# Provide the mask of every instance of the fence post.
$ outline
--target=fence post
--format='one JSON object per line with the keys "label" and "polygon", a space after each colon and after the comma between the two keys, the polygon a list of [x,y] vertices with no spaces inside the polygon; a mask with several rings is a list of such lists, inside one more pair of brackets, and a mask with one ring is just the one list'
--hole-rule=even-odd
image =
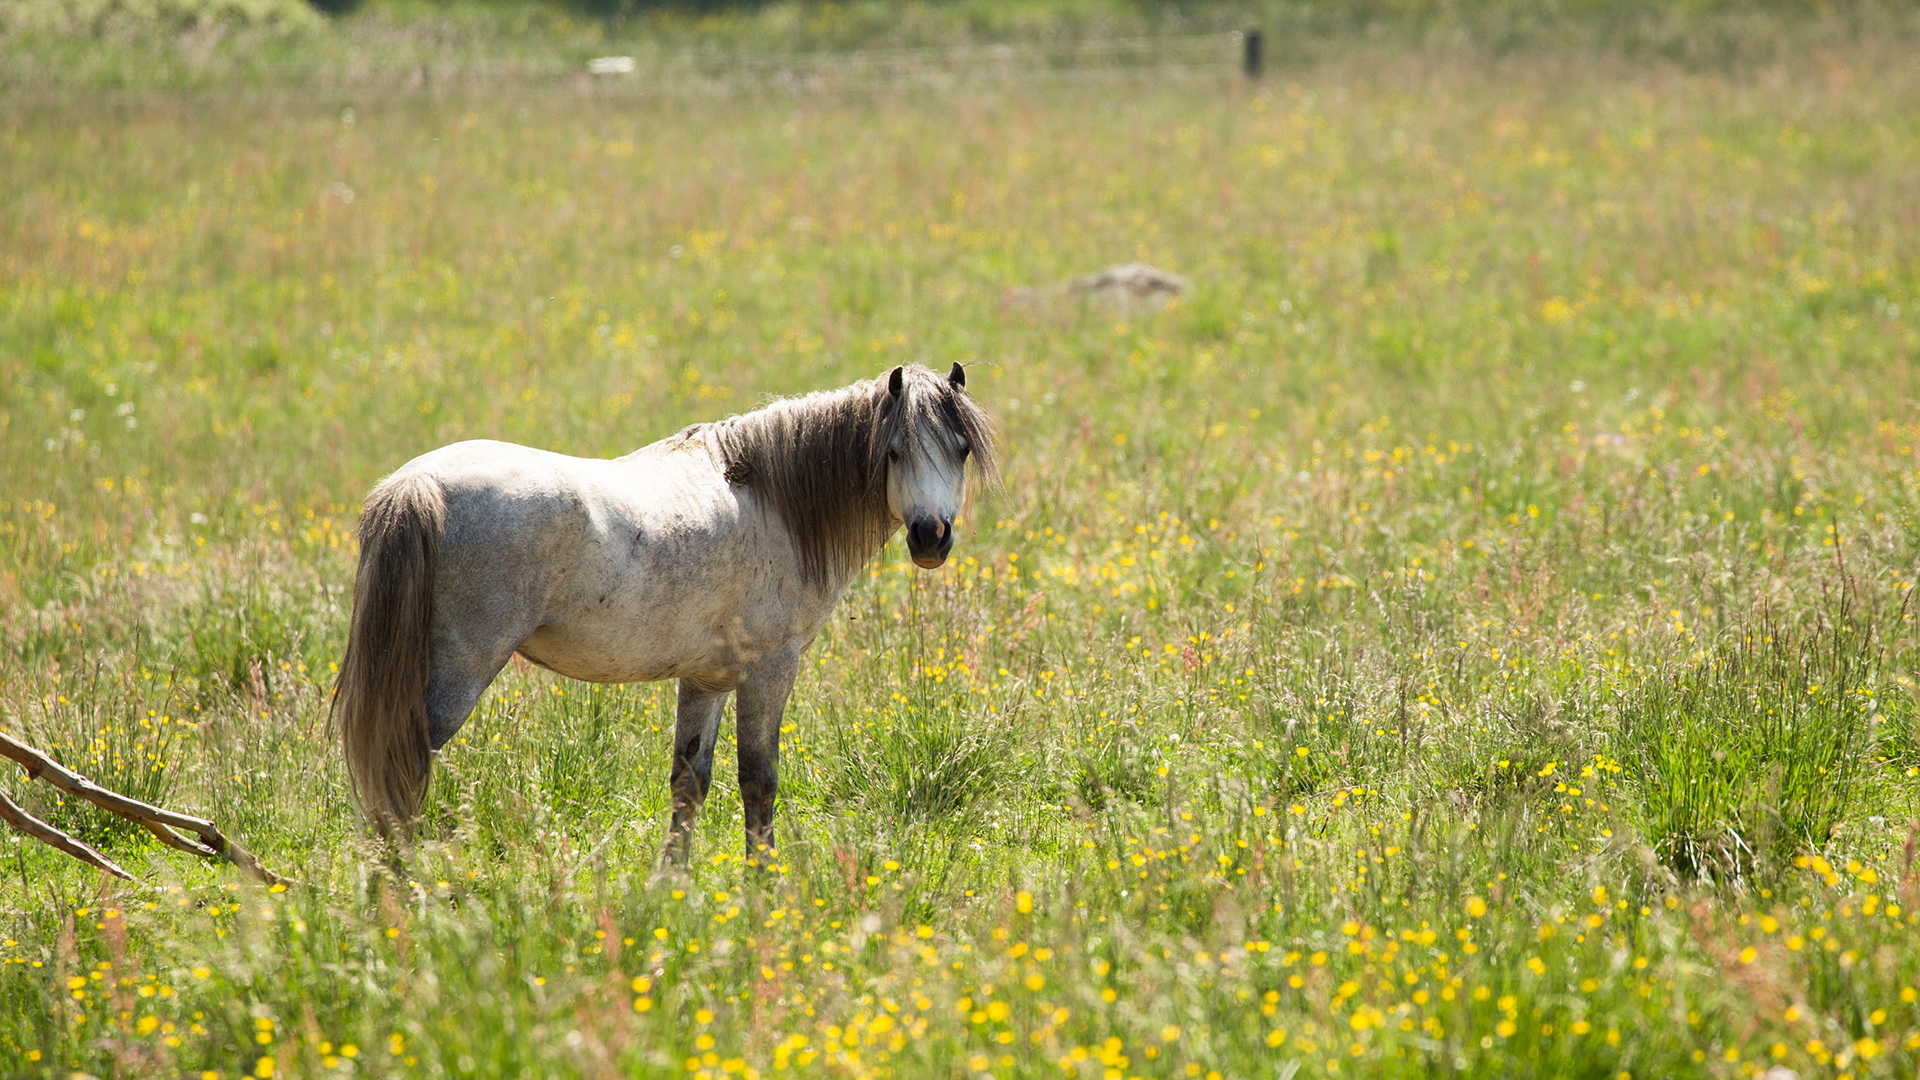
{"label": "fence post", "polygon": [[1262,74],[1263,63],[1262,50],[1262,32],[1256,28],[1245,32],[1243,36],[1244,49],[1243,68],[1245,76],[1250,79],[1258,79]]}

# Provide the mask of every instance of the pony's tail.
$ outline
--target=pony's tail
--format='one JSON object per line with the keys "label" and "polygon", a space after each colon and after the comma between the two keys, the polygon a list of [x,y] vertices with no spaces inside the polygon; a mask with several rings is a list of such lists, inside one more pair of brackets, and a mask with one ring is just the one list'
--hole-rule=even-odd
{"label": "pony's tail", "polygon": [[332,716],[338,728],[357,803],[369,823],[381,836],[405,840],[423,804],[430,776],[431,751],[426,703],[434,579],[445,519],[445,498],[439,483],[426,473],[414,472],[386,479],[371,492],[358,530],[361,548],[348,646],[332,697]]}

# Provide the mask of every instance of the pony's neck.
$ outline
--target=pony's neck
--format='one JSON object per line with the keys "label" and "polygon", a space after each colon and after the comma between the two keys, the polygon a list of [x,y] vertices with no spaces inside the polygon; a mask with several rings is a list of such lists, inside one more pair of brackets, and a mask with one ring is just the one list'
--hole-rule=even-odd
{"label": "pony's neck", "polygon": [[884,390],[869,381],[849,387],[782,401],[714,425],[714,441],[731,481],[753,491],[768,503],[788,531],[798,552],[801,576],[811,584],[837,594],[881,549],[898,526],[887,508],[882,454],[875,451]]}

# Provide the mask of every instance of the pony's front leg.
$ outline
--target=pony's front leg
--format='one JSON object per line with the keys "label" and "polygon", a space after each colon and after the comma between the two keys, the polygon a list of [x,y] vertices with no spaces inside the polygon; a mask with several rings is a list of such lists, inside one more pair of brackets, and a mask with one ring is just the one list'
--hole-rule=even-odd
{"label": "pony's front leg", "polygon": [[680,679],[678,687],[678,702],[670,779],[672,822],[669,837],[661,861],[663,867],[688,865],[690,859],[692,831],[710,786],[716,737],[727,691],[706,689],[687,679]]}
{"label": "pony's front leg", "polygon": [[797,674],[799,654],[797,649],[765,658],[746,674],[738,686],[736,702],[739,778],[745,821],[746,856],[750,865],[769,866],[774,846],[773,820],[778,784],[779,739],[785,707]]}

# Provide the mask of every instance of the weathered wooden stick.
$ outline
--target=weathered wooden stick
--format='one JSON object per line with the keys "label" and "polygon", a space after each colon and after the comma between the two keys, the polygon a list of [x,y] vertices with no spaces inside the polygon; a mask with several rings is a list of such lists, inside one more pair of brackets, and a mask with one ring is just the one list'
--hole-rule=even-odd
{"label": "weathered wooden stick", "polygon": [[31,836],[72,856],[126,880],[133,880],[133,876],[94,848],[31,815],[2,792],[0,792],[0,819]]}
{"label": "weathered wooden stick", "polygon": [[[269,870],[249,851],[229,839],[209,820],[169,811],[114,792],[59,764],[38,750],[0,731],[0,755],[22,764],[30,778],[43,779],[54,786],[145,827],[170,846],[207,858],[227,860],[260,881],[288,885],[290,881]],[[86,858],[59,844],[53,845],[77,857]],[[183,836],[178,830],[194,833],[198,840]],[[9,816],[8,822],[32,832]],[[125,872],[109,865],[104,867],[126,876]]]}

